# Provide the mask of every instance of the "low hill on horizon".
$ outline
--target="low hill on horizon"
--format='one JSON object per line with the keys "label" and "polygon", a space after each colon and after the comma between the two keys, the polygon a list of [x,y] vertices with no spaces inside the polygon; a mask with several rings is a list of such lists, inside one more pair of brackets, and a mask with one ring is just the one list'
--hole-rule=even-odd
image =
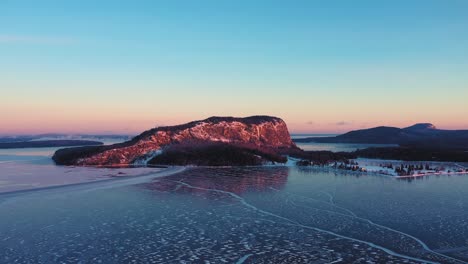
{"label": "low hill on horizon", "polygon": [[468,130],[447,130],[437,129],[432,123],[420,123],[404,128],[382,126],[366,129],[350,131],[344,134],[333,137],[311,137],[298,139],[294,139],[294,142],[304,143],[305,142],[330,143],[350,143],[373,144],[397,144],[401,146],[407,146],[425,148],[456,149],[468,149]]}

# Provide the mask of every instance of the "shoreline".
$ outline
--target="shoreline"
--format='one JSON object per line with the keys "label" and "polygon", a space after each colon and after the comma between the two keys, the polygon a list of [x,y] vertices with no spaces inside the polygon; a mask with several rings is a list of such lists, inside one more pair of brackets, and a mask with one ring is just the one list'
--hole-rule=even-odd
{"label": "shoreline", "polygon": [[455,175],[463,175],[468,174],[468,172],[438,172],[434,173],[418,174],[409,175],[405,176],[392,176],[398,179],[405,178],[415,178],[427,176],[443,176],[448,175],[446,176]]}
{"label": "shoreline", "polygon": [[[301,166],[291,164],[299,160],[294,158],[288,157],[288,164],[284,164],[283,166],[292,167],[299,167],[312,168],[329,172],[331,171],[348,173],[356,175],[360,175],[381,176],[387,177],[395,179],[401,179],[420,178],[426,176],[448,176],[467,175],[468,171],[453,171],[449,172],[447,171],[433,172],[423,173],[419,173],[408,175],[402,175],[402,176],[390,174],[375,170],[369,170],[369,164],[362,164],[369,160],[374,162],[377,161],[397,163],[408,163],[408,161],[398,160],[372,159],[359,158],[352,160],[357,162],[359,166],[363,166],[367,171],[356,171],[344,169],[335,168],[334,166],[331,166],[332,162],[326,165],[311,165]],[[468,169],[468,168],[459,164],[455,162],[423,161],[418,162],[433,163],[453,163],[453,166],[460,167],[458,168]],[[280,165],[272,165],[275,166],[282,166]],[[268,166],[273,166],[271,165],[265,165]]]}
{"label": "shoreline", "polygon": [[[107,179],[75,183],[49,186],[44,187],[34,188],[19,190],[0,192],[0,198],[13,197],[18,195],[38,193],[44,191],[50,191],[68,188],[91,186],[99,187],[98,184],[102,188],[142,183],[154,178],[164,177],[168,176],[182,172],[187,169],[187,167],[179,166],[172,166],[164,168],[158,171],[146,173],[134,176],[122,176],[114,177]],[[108,184],[112,183],[112,185]],[[120,184],[113,184],[118,183]]]}
{"label": "shoreline", "polygon": [[[161,170],[133,176],[114,176],[110,178],[97,180],[74,183],[54,185],[42,187],[17,190],[0,192],[0,198],[25,194],[30,194],[45,191],[51,191],[65,188],[69,188],[91,186],[96,187],[87,190],[91,190],[97,188],[108,188],[118,186],[122,186],[143,183],[154,178],[164,177],[179,173],[191,168],[222,168],[245,167],[292,167],[301,168],[302,166],[287,164],[272,164],[256,166],[155,166],[155,168],[160,168]],[[466,175],[468,172],[444,172],[408,175],[402,176],[390,175],[369,170],[364,172],[338,169],[330,166],[315,166],[303,166],[305,168],[330,172],[341,172],[353,174],[356,176],[362,175],[377,176],[383,176],[396,179],[401,179],[420,178],[426,176],[447,176]]]}

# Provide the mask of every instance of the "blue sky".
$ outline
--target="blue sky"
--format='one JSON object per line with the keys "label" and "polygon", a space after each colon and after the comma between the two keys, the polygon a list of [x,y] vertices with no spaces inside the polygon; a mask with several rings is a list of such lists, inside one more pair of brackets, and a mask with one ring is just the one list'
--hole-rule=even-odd
{"label": "blue sky", "polygon": [[0,111],[10,115],[0,123],[0,133],[55,132],[65,131],[90,132],[135,132],[160,124],[174,124],[215,115],[242,116],[256,114],[276,115],[285,119],[291,130],[299,132],[338,132],[377,125],[405,126],[415,122],[432,122],[441,127],[454,128],[468,128],[466,100],[468,93],[468,1],[37,1],[3,0],[0,4],[0,71],[0,85],[2,92]]}

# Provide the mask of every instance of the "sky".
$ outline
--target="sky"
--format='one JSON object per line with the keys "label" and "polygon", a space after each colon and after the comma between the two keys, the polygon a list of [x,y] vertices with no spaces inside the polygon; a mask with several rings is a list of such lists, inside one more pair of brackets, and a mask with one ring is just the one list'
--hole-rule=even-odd
{"label": "sky", "polygon": [[214,0],[122,1],[0,0],[0,134],[30,134],[52,132],[75,133],[123,133],[134,134],[156,126],[178,124],[214,116],[232,116],[271,115],[283,118],[292,133],[339,133],[351,130],[383,125],[403,127],[420,122],[430,122],[443,129],[468,129],[468,0],[398,0],[388,1],[360,0],[288,1]]}

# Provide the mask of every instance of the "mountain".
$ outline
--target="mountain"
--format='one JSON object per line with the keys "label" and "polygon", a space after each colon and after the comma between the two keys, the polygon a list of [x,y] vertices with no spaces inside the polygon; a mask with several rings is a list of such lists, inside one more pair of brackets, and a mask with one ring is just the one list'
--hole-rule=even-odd
{"label": "mountain", "polygon": [[424,132],[428,132],[435,131],[438,129],[433,124],[429,123],[419,123],[405,128],[403,129],[407,131]]}
{"label": "mountain", "polygon": [[386,144],[397,144],[403,146],[408,146],[429,148],[452,149],[468,149],[468,130],[445,130],[437,129],[433,124],[427,123],[420,123],[405,128],[387,127],[383,126],[372,128],[352,131],[335,137],[309,138],[295,139],[294,142],[309,142],[332,143],[341,143]]}
{"label": "mountain", "polygon": [[[68,165],[112,165],[154,163],[159,159],[165,163],[186,165],[192,163],[206,165],[212,165],[207,161],[203,162],[200,157],[211,158],[215,157],[220,159],[213,165],[233,165],[244,164],[251,165],[269,161],[281,160],[280,153],[285,150],[297,148],[292,141],[285,122],[281,118],[266,116],[253,116],[245,118],[225,117],[214,117],[181,125],[154,128],[144,132],[129,141],[113,145],[105,146],[70,148],[58,150],[52,157],[57,164]],[[181,161],[180,157],[185,157]],[[159,158],[164,157],[168,159]]]}

